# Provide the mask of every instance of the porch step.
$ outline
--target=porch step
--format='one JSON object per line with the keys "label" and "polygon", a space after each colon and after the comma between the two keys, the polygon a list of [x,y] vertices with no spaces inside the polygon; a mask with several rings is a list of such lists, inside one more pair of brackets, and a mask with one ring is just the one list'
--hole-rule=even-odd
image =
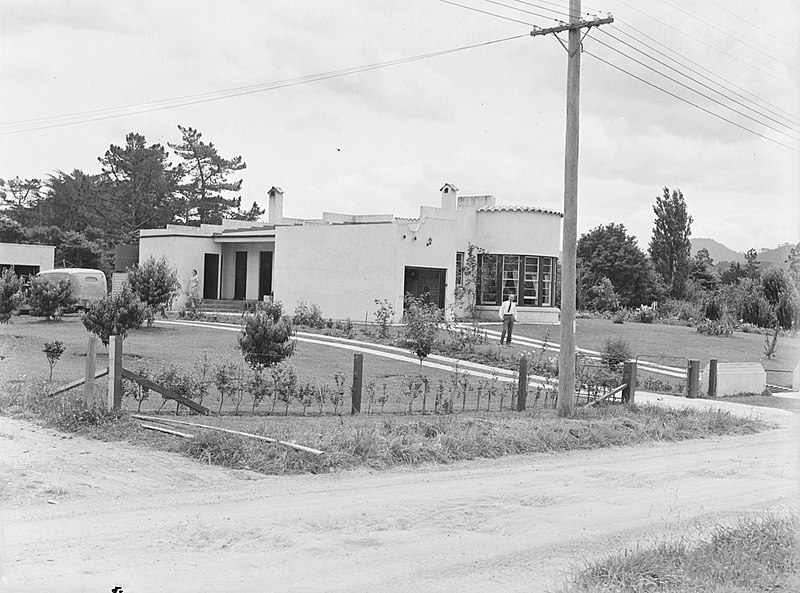
{"label": "porch step", "polygon": [[255,308],[259,301],[253,300],[220,300],[204,299],[200,306],[200,310],[205,313],[241,313],[246,310]]}

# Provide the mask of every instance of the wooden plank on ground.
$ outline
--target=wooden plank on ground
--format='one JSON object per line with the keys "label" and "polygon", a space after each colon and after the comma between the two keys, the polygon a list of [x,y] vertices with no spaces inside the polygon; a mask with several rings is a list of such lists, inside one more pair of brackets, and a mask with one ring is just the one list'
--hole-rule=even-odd
{"label": "wooden plank on ground", "polygon": [[[85,383],[85,376],[83,378],[76,380],[57,389],[53,391],[48,393],[48,396],[54,396],[80,386]],[[100,371],[95,374],[95,379],[101,378],[109,373],[108,368]]]}
{"label": "wooden plank on ground", "polygon": [[217,431],[253,438],[299,450],[315,455],[323,455],[324,451],[319,450],[289,442],[283,441],[269,437],[213,426],[163,417],[153,417],[136,414],[131,414],[131,417],[141,420],[189,426]]}
{"label": "wooden plank on ground", "polygon": [[584,407],[589,407],[606,399],[611,397],[616,394],[624,390],[627,386],[627,384],[622,384],[613,390],[605,394],[601,397],[594,400],[586,404]]}
{"label": "wooden plank on ground", "polygon": [[145,429],[161,432],[185,438],[194,438],[193,434],[186,433],[163,427],[150,424],[143,423],[141,423],[141,427]]}
{"label": "wooden plank on ground", "polygon": [[201,414],[206,415],[210,413],[209,409],[194,401],[179,395],[166,388],[155,383],[129,370],[122,367],[121,376],[133,381],[146,388],[156,392],[170,399],[172,399],[193,410]]}

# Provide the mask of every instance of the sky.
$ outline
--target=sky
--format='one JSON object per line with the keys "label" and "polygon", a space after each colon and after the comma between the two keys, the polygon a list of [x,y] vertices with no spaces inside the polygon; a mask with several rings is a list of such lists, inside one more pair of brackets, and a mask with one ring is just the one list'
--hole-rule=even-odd
{"label": "sky", "polygon": [[[100,173],[99,159],[112,144],[123,145],[128,132],[142,133],[150,144],[180,141],[178,125],[195,127],[225,157],[242,156],[248,168],[241,172],[243,206],[266,205],[271,186],[283,188],[285,216],[318,219],[323,211],[417,216],[420,205],[439,206],[439,188],[446,182],[458,187],[461,195],[493,194],[499,203],[563,210],[567,53],[553,35],[530,36],[531,24],[546,28],[566,19],[567,0],[452,0],[461,7],[440,0],[230,1],[0,0],[0,178],[45,178],[59,171]],[[688,0],[591,0],[582,4],[586,14],[612,13],[616,22],[589,30],[582,47],[578,233],[613,222],[624,224],[646,250],[654,221],[653,204],[664,188],[681,189],[693,220],[692,237],[711,237],[738,251],[800,241],[800,68],[800,1]],[[202,102],[198,95],[273,83],[501,40],[505,41],[349,75]],[[717,104],[630,60],[626,53],[717,100]],[[195,104],[167,108],[161,101],[179,98]],[[712,88],[706,89],[683,77],[681,72]],[[650,54],[678,72],[647,59]]]}

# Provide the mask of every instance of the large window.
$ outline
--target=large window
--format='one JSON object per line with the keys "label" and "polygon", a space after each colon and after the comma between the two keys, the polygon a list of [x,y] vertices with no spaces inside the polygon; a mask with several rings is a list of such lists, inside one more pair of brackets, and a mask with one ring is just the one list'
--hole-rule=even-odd
{"label": "large window", "polygon": [[555,277],[555,258],[512,254],[480,254],[477,259],[480,272],[477,305],[499,305],[511,292],[517,296],[517,302],[523,306],[552,306]]}
{"label": "large window", "polygon": [[500,258],[492,254],[481,254],[479,257],[480,281],[480,286],[478,291],[478,304],[487,303],[498,303],[497,267]]}
{"label": "large window", "polygon": [[536,306],[538,302],[539,289],[538,291],[539,277],[538,267],[539,265],[539,258],[534,256],[525,256],[524,260],[524,284],[522,298],[519,302],[524,306]]}

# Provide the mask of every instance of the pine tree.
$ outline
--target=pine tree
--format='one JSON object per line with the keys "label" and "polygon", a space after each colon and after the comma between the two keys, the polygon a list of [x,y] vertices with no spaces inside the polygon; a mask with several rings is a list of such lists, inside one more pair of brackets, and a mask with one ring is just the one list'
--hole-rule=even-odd
{"label": "pine tree", "polygon": [[201,224],[219,224],[223,219],[239,212],[241,197],[229,198],[224,197],[224,193],[241,191],[242,181],[228,181],[229,176],[235,172],[247,168],[240,155],[230,159],[225,159],[219,155],[213,143],[202,142],[202,134],[191,127],[178,126],[184,140],[179,144],[168,144],[183,161],[184,179],[179,188],[184,197],[184,214],[186,223],[197,222]]}

